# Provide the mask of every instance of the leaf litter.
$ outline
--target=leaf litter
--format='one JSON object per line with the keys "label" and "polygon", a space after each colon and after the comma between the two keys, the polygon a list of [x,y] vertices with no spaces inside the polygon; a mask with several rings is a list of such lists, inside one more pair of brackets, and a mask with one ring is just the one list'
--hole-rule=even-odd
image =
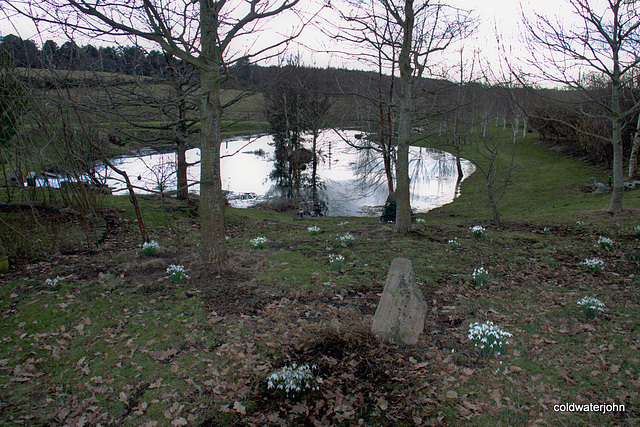
{"label": "leaf litter", "polygon": [[[424,335],[415,347],[380,342],[368,331],[384,277],[385,259],[380,263],[378,284],[362,286],[337,285],[330,279],[313,288],[281,287],[255,278],[261,270],[269,268],[267,251],[235,254],[234,265],[221,271],[189,260],[197,257],[186,251],[165,254],[191,267],[187,290],[162,282],[162,272],[137,272],[122,264],[108,265],[109,252],[58,258],[49,263],[25,264],[10,277],[0,279],[9,288],[3,295],[3,349],[0,356],[2,423],[29,425],[35,421],[73,425],[218,425],[223,421],[229,425],[312,425],[355,424],[363,420],[378,420],[398,425],[448,425],[483,420],[502,420],[516,408],[535,424],[573,424],[575,419],[553,413],[553,405],[570,401],[627,403],[632,409],[623,414],[586,414],[588,423],[624,424],[637,418],[639,376],[637,350],[638,285],[633,285],[635,270],[618,254],[606,254],[608,268],[613,274],[605,277],[607,305],[615,308],[608,318],[590,322],[575,315],[573,304],[587,292],[602,289],[603,278],[583,273],[575,265],[590,249],[574,257],[531,247],[530,258],[515,266],[508,262],[510,253],[497,250],[489,258],[495,278],[484,288],[477,288],[464,279],[451,281],[417,264],[417,276],[432,277],[423,284],[430,308]],[[266,389],[266,377],[277,368],[293,363],[315,364],[323,382],[321,389],[293,401]],[[478,319],[494,319],[518,334],[502,359],[482,359],[465,337],[467,324]],[[66,264],[65,277],[76,276],[56,292],[45,289],[37,279]],[[41,405],[27,410],[17,396],[40,397]],[[462,250],[458,264],[469,264],[479,255]],[[382,232],[367,225],[358,230],[360,239],[370,232],[373,239]],[[556,232],[571,245],[572,234],[560,227]],[[136,249],[110,246],[113,254]],[[589,238],[578,235],[573,250]],[[36,314],[51,313],[55,319],[38,319]],[[356,260],[349,269],[356,269],[365,262]],[[438,233],[455,232],[440,226]]]}

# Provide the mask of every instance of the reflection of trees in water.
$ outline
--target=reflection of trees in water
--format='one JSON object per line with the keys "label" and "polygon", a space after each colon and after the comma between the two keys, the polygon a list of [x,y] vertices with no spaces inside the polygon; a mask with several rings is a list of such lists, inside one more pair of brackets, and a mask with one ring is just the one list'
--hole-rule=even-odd
{"label": "reflection of trees in water", "polygon": [[356,177],[355,183],[357,193],[366,196],[370,196],[376,193],[379,188],[386,185],[386,178],[383,161],[378,152],[371,148],[364,148],[357,151],[357,157],[353,165],[353,170]]}
{"label": "reflection of trees in water", "polygon": [[[410,168],[411,190],[413,194],[417,194],[420,187],[435,180],[438,186],[438,194],[442,193],[447,186],[445,177],[452,177],[457,176],[455,160],[452,156],[445,152],[423,147],[413,147],[410,152]],[[383,161],[377,152],[372,149],[362,149],[357,152],[357,159],[354,163],[353,171],[356,177],[356,184],[358,192],[367,196],[376,193],[381,186],[386,185],[386,179]]]}

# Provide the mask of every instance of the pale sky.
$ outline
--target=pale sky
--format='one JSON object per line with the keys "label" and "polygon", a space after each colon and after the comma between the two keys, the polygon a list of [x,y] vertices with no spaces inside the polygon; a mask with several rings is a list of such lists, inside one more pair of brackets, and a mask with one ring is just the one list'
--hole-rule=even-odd
{"label": "pale sky", "polygon": [[[521,44],[521,35],[524,31],[520,23],[522,11],[528,15],[537,12],[552,16],[570,15],[570,10],[563,1],[553,0],[500,0],[488,2],[482,2],[475,0],[447,0],[445,4],[472,11],[479,19],[478,31],[470,38],[464,41],[466,56],[471,55],[474,50],[478,51],[485,65],[491,67],[495,73],[499,73],[501,57],[499,50],[511,52],[511,61],[526,57],[529,53]],[[322,50],[324,46],[329,46],[333,43],[316,28],[307,27],[298,41],[291,46],[291,53],[300,53],[306,65],[355,68],[362,69],[367,65],[358,60],[357,50],[352,46],[342,46],[334,49],[349,51],[348,55],[329,54],[320,52],[311,52],[306,47]],[[7,4],[1,5],[8,0],[0,0],[0,35],[16,34],[23,38],[35,41],[40,48],[47,39],[54,39],[60,44],[66,40],[49,33],[39,34],[31,22],[22,18],[6,19],[6,11],[10,9]],[[277,36],[280,28],[284,33],[299,19],[289,13],[269,24],[269,28],[260,35],[258,44]],[[314,13],[323,2],[308,0],[301,0],[308,15]],[[319,14],[321,21],[335,22],[337,18],[327,13],[326,9]],[[458,54],[454,53],[458,48],[448,51],[441,61],[458,60]],[[96,45],[112,45],[115,43],[102,43],[91,39],[90,43]],[[496,39],[496,27],[502,41],[500,47]],[[86,44],[88,40],[77,40],[77,44]],[[131,44],[122,39],[121,44]],[[247,43],[243,46],[238,46],[239,50],[246,47]],[[148,48],[157,48],[146,43]],[[335,4],[340,0],[332,0]]]}

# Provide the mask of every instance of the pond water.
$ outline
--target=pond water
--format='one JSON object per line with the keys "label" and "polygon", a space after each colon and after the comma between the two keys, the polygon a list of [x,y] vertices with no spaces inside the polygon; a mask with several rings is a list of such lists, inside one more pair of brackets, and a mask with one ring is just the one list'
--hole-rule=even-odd
{"label": "pond water", "polygon": [[[320,159],[318,166],[318,175],[322,184],[320,195],[326,206],[325,216],[378,216],[387,196],[386,184],[381,157],[371,150],[359,150],[347,144],[333,131],[325,131],[319,137]],[[273,168],[274,147],[270,135],[257,137],[233,139],[223,142],[221,149],[221,165],[223,190],[228,191],[231,206],[246,207],[281,194],[269,176]],[[448,153],[432,149],[412,147],[410,151],[411,205],[415,212],[423,212],[451,202],[459,194],[455,157]],[[144,194],[146,189],[170,191],[175,189],[175,153],[160,153],[148,151],[135,156],[112,159],[114,165],[126,171],[138,192]],[[114,194],[126,192],[126,188],[120,177],[112,171],[102,169],[98,174],[107,177],[107,184],[114,189]],[[199,164],[188,167],[188,177],[191,183],[199,179]],[[187,150],[187,161],[192,164],[200,160],[200,149]],[[465,177],[470,175],[475,169],[471,162],[462,160]],[[342,131],[342,135],[355,143],[357,131]],[[189,190],[198,193],[199,187],[196,183]],[[306,172],[312,173],[310,164]]]}

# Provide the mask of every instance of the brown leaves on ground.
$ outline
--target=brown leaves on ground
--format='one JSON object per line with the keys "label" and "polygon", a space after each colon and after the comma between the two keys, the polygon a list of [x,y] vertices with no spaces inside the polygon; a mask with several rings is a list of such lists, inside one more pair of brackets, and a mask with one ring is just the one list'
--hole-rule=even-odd
{"label": "brown leaves on ground", "polygon": [[[46,406],[31,412],[11,412],[12,422],[30,425],[36,422],[66,425],[220,425],[220,420],[237,425],[355,425],[361,421],[389,425],[444,425],[494,422],[506,425],[567,424],[552,406],[571,400],[596,403],[608,398],[620,403],[638,402],[637,350],[638,263],[625,260],[623,251],[638,245],[634,237],[620,233],[620,252],[599,253],[593,246],[595,233],[557,225],[535,233],[528,224],[507,224],[498,237],[469,241],[457,252],[446,252],[446,240],[472,225],[463,223],[418,231],[404,239],[375,224],[365,224],[358,227],[358,242],[368,242],[353,249],[353,261],[339,276],[348,280],[317,281],[312,288],[295,283],[275,284],[255,278],[270,267],[267,251],[237,250],[230,265],[223,269],[197,262],[196,251],[171,249],[161,253],[161,261],[188,265],[190,279],[183,285],[168,284],[163,269],[137,270],[129,258],[138,248],[107,240],[101,254],[74,255],[46,262],[20,265],[14,276],[22,281],[6,296],[2,320],[10,330],[1,343],[17,353],[1,355],[2,396],[13,400],[11,392],[21,388]],[[415,347],[379,342],[369,331],[384,279],[387,258],[407,253],[422,261],[415,263],[418,278],[430,278],[422,285],[430,309],[424,333]],[[321,388],[297,400],[285,398],[266,388],[266,377],[278,368],[295,363],[312,363],[323,380]],[[473,320],[493,320],[515,335],[504,357],[483,360],[467,338],[466,326]],[[46,300],[47,309],[73,320],[57,328],[33,332],[34,320],[15,322],[21,310]],[[579,297],[596,292],[605,297],[610,311],[603,319],[587,320],[574,308]],[[55,266],[76,287],[59,293],[49,291],[32,278],[46,278]],[[626,414],[596,418],[596,414],[585,415],[585,424],[631,424],[638,411],[631,408]],[[92,305],[81,298],[93,290],[95,298],[107,298],[125,307],[120,311],[92,313]],[[478,262],[490,268],[489,284],[474,288],[464,270]],[[579,263],[585,256],[606,258],[606,274],[598,276],[580,270]],[[193,309],[190,314],[166,313],[176,304]],[[446,256],[449,270],[429,265]],[[280,242],[285,251],[299,243]],[[279,226],[260,223],[260,229]],[[128,255],[118,262],[118,253]]]}

